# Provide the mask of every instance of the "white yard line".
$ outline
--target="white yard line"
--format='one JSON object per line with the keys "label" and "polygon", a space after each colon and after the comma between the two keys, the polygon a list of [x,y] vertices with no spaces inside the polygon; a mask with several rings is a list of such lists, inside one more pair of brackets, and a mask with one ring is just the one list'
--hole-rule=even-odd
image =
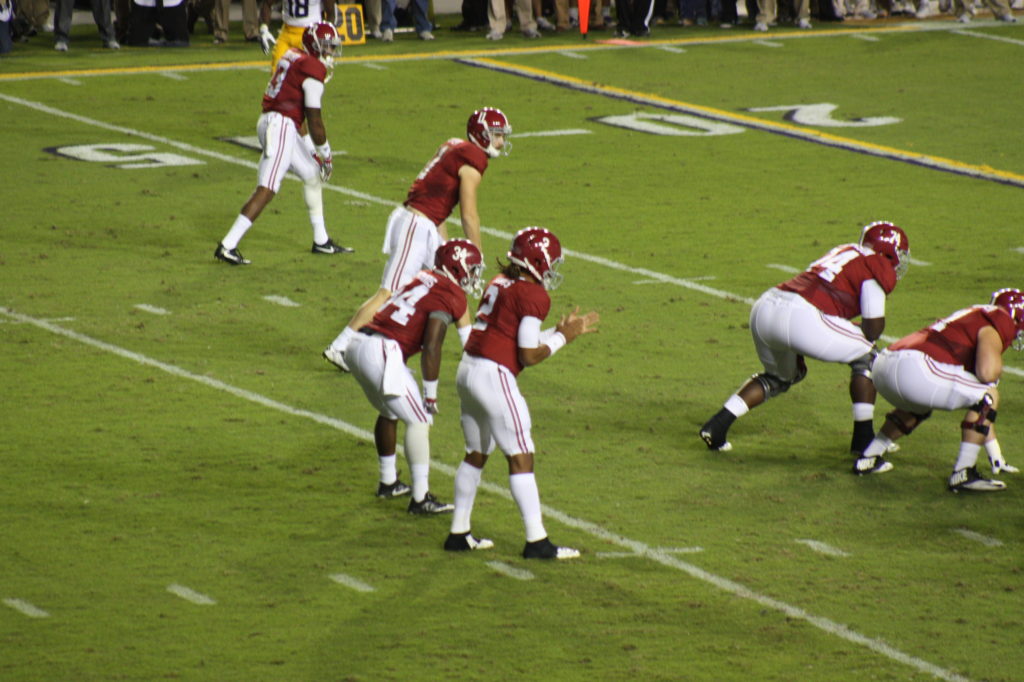
{"label": "white yard line", "polygon": [[521,581],[531,580],[536,576],[528,570],[518,568],[499,561],[489,561],[485,564],[499,573]]}
{"label": "white yard line", "polygon": [[286,297],[277,295],[264,295],[263,299],[271,303],[285,307],[300,307],[302,305]]}
{"label": "white yard line", "polygon": [[168,310],[155,306],[148,304],[143,303],[141,304],[136,304],[134,307],[137,309],[157,315],[169,315],[170,313]]}
{"label": "white yard line", "polygon": [[49,613],[24,600],[15,598],[6,598],[2,600],[5,605],[17,611],[30,618],[46,618],[50,616]]}
{"label": "white yard line", "polygon": [[[840,623],[752,590],[741,584],[674,557],[672,549],[657,548],[618,534],[587,520],[577,518],[546,505],[541,506],[546,517],[669,568],[677,570],[725,592],[784,614],[788,617],[803,621],[826,633],[870,650],[892,660],[943,680],[960,681],[967,679],[947,669],[901,651],[883,641],[859,633]],[[45,320],[31,317],[0,306],[0,314],[55,334],[165,372],[177,377],[190,380],[289,415],[308,419],[370,442],[374,439],[372,433],[336,418],[297,408],[256,393],[178,367],[59,326]],[[511,496],[506,488],[484,481],[479,488],[510,500]],[[432,469],[454,478],[455,468],[442,462],[432,461]]]}
{"label": "white yard line", "polygon": [[179,584],[174,583],[167,586],[166,590],[170,593],[175,595],[191,603],[198,605],[215,605],[216,601],[208,596]]}
{"label": "white yard line", "polygon": [[809,539],[796,539],[795,542],[805,545],[814,551],[825,555],[839,557],[849,557],[849,553],[820,541]]}
{"label": "white yard line", "polygon": [[375,591],[376,588],[360,580],[342,573],[338,573],[328,576],[331,580],[337,583],[359,592],[367,593]]}
{"label": "white yard line", "polygon": [[988,547],[998,547],[1003,545],[1003,541],[963,528],[956,528],[952,530],[965,538],[981,544]]}

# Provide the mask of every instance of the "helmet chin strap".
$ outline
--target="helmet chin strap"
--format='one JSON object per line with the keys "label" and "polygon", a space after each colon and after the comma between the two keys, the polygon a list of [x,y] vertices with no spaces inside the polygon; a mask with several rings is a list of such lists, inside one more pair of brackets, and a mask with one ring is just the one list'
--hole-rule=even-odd
{"label": "helmet chin strap", "polygon": [[319,59],[325,67],[327,72],[324,81],[325,84],[329,82],[333,77],[334,63],[334,59],[332,55],[320,55]]}

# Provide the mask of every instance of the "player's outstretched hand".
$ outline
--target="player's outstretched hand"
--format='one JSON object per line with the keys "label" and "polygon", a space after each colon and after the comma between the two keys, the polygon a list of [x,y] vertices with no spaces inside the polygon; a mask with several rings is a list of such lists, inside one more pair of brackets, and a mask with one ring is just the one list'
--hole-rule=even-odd
{"label": "player's outstretched hand", "polygon": [[591,311],[581,316],[579,313],[580,309],[578,305],[573,312],[563,317],[556,328],[565,338],[567,343],[573,341],[577,336],[598,331],[596,327],[599,321],[599,314],[595,311]]}

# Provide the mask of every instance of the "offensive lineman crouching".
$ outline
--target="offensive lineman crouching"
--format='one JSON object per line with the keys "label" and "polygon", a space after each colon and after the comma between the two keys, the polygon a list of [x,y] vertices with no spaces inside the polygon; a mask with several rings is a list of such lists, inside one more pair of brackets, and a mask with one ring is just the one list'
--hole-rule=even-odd
{"label": "offensive lineman crouching", "polygon": [[936,409],[947,410],[968,409],[961,427],[961,439],[958,456],[947,486],[953,493],[965,490],[987,492],[1005,489],[1003,481],[982,478],[975,464],[981,448],[985,446],[994,475],[1002,471],[1017,473],[1018,469],[1005,462],[995,431],[999,395],[996,386],[1002,371],[1002,355],[1008,347],[1024,351],[1024,293],[1017,289],[1003,289],[993,293],[990,305],[975,305],[958,311],[945,318],[894,343],[880,354],[874,365],[873,376],[878,391],[897,408],[886,416],[886,422],[855,465],[855,471],[888,471],[892,467],[878,468],[878,461],[895,440],[910,433]]}

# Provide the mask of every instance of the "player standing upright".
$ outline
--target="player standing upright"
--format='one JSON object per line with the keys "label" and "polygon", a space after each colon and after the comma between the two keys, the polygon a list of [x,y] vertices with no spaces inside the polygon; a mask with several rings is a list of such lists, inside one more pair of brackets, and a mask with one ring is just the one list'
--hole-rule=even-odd
{"label": "player standing upright", "polygon": [[278,0],[263,0],[260,7],[259,39],[264,53],[272,56],[272,69],[288,49],[302,49],[303,35],[306,29],[313,24],[324,22],[337,25],[337,13],[336,6],[332,4],[324,5],[321,0],[281,0],[283,25],[276,40],[271,33],[268,26],[271,17],[272,7]]}
{"label": "player standing upright", "polygon": [[896,409],[886,415],[885,423],[856,464],[855,471],[886,471],[891,467],[879,469],[878,463],[893,441],[910,433],[936,409],[947,410],[968,409],[962,427],[958,456],[947,485],[952,492],[964,490],[986,492],[1005,489],[1003,481],[982,478],[975,464],[981,448],[986,448],[993,473],[1017,473],[1019,469],[1005,463],[994,427],[999,400],[997,384],[1002,372],[1002,354],[1011,346],[1018,351],[1024,350],[1024,293],[1017,289],[1003,289],[994,293],[989,305],[975,305],[958,311],[894,343],[880,353],[874,364],[873,375],[876,388]]}
{"label": "player standing upright", "polygon": [[542,362],[580,335],[596,331],[599,316],[595,311],[579,317],[578,310],[564,317],[554,328],[540,329],[550,310],[550,291],[559,285],[563,276],[557,270],[563,259],[559,239],[547,229],[532,227],[517,232],[507,256],[510,261],[487,286],[457,373],[457,388],[460,396],[466,455],[455,476],[455,506],[450,532],[443,547],[450,552],[493,548],[493,541],[471,535],[471,513],[486,460],[496,446],[507,456],[510,492],[520,511],[525,530],[524,558],[569,559],[580,556],[578,549],[556,546],[550,541],[545,530],[534,469],[534,451],[530,411],[517,385],[517,375],[526,367]]}
{"label": "player standing upright", "polygon": [[[859,244],[839,245],[810,265],[803,273],[767,291],[755,302],[750,314],[750,327],[755,347],[764,370],[747,381],[725,403],[722,409],[701,427],[699,434],[711,450],[724,451],[732,449],[726,434],[734,421],[770,398],[780,395],[804,378],[807,372],[804,356],[822,361],[847,364],[851,367],[850,392],[854,425],[850,451],[859,457],[874,435],[873,419],[876,394],[871,378],[874,344],[884,330],[886,298],[909,267],[909,242],[903,230],[890,222],[874,222],[863,228]],[[850,320],[861,317],[859,326]]]}
{"label": "player standing upright", "polygon": [[490,158],[509,154],[511,127],[507,118],[500,110],[488,107],[474,111],[467,123],[467,140],[452,138],[442,144],[411,185],[404,203],[393,211],[388,220],[382,252],[389,255],[378,291],[359,308],[344,329],[323,353],[323,357],[343,371],[348,371],[343,354],[353,337],[373,316],[380,306],[416,274],[422,267],[429,267],[437,247],[447,239],[446,221],[456,205],[460,206],[461,223],[465,236],[481,250],[480,221],[477,205],[477,192]]}
{"label": "player standing upright", "polygon": [[[466,295],[478,293],[483,266],[480,252],[475,245],[465,239],[454,239],[437,248],[434,269],[421,271],[383,306],[352,343],[349,355],[351,371],[379,415],[373,432],[380,464],[380,478],[377,497],[392,498],[408,493],[410,488],[397,479],[395,467],[398,419],[405,423],[405,453],[412,476],[412,497],[408,509],[410,514],[433,514],[451,511],[452,505],[439,502],[429,491],[428,478],[430,463],[429,429],[434,415],[438,413],[437,396],[442,347],[447,327],[453,321],[468,334],[470,320]],[[422,398],[406,361],[421,351]]]}
{"label": "player standing upright", "polygon": [[[321,105],[326,79],[340,45],[336,29],[329,23],[315,23],[305,30],[302,49],[289,49],[281,58],[264,94],[261,114],[257,127],[262,153],[258,168],[258,185],[231,227],[214,252],[216,258],[233,265],[245,265],[250,263],[238,250],[237,245],[262,211],[278,192],[286,172],[291,169],[303,180],[304,197],[313,231],[312,254],[348,253],[353,250],[334,244],[327,234],[323,214],[322,183],[330,177],[333,167],[332,154],[321,112]],[[299,128],[307,120],[316,152],[310,155],[300,138]]]}

